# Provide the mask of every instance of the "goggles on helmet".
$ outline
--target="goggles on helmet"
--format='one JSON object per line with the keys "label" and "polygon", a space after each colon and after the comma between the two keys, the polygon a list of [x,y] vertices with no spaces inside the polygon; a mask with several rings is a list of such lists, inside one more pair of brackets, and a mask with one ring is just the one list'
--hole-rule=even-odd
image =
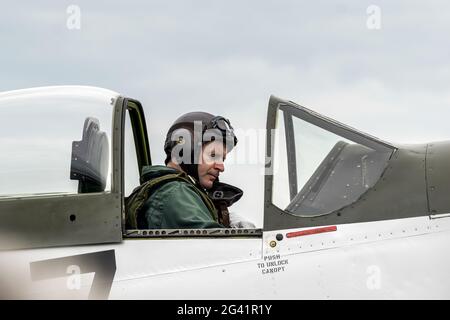
{"label": "goggles on helmet", "polygon": [[212,119],[211,119],[210,123],[206,125],[206,130],[209,129],[219,129],[225,137],[229,137],[233,138],[234,142],[234,145],[236,145],[238,141],[234,133],[234,130],[229,120],[221,116],[217,116]]}

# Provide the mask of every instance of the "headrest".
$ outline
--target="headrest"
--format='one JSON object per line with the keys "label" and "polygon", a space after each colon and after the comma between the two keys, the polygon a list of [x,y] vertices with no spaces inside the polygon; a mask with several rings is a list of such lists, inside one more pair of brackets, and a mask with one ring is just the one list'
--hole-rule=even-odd
{"label": "headrest", "polygon": [[102,192],[105,190],[109,165],[109,147],[108,138],[105,132],[100,131],[100,127],[99,120],[92,117],[87,117],[84,122],[82,140],[72,142],[72,154],[70,180],[79,180],[78,193]]}

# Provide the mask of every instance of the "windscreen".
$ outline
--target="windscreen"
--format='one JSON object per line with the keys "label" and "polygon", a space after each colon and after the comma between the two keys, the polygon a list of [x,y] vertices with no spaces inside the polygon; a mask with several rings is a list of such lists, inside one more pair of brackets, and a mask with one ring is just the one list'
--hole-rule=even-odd
{"label": "windscreen", "polygon": [[377,150],[345,138],[326,129],[304,120],[285,110],[278,110],[274,160],[275,164],[272,193],[272,202],[279,208],[291,214],[298,216],[315,216],[330,213],[340,209],[354,202],[377,182],[382,174],[393,151]]}

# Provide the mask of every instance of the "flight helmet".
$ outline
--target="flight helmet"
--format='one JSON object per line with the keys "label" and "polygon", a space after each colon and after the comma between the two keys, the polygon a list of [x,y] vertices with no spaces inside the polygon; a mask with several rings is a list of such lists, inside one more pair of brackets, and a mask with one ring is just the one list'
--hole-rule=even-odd
{"label": "flight helmet", "polygon": [[[227,148],[227,152],[231,151],[237,143],[238,140],[234,133],[234,129],[231,125],[229,120],[221,116],[216,116],[206,112],[190,112],[181,116],[172,124],[167,133],[164,146],[164,150],[166,154],[165,164],[169,163],[173,159],[186,173],[194,178],[198,181],[198,166],[201,147],[209,142],[220,139]],[[184,154],[187,150],[190,154]]]}

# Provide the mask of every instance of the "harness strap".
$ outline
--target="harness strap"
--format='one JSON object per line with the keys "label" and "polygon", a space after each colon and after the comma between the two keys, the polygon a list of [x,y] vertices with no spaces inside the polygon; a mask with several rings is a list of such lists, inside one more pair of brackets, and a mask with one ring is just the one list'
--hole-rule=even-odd
{"label": "harness strap", "polygon": [[190,178],[187,174],[183,172],[168,174],[147,181],[134,189],[130,196],[125,199],[126,219],[126,225],[127,229],[138,229],[138,216],[146,201],[155,187],[159,187],[168,182],[180,180],[185,182],[193,186],[195,191],[200,197],[208,209],[214,221],[218,222],[219,219],[214,204],[207,194],[201,191]]}

